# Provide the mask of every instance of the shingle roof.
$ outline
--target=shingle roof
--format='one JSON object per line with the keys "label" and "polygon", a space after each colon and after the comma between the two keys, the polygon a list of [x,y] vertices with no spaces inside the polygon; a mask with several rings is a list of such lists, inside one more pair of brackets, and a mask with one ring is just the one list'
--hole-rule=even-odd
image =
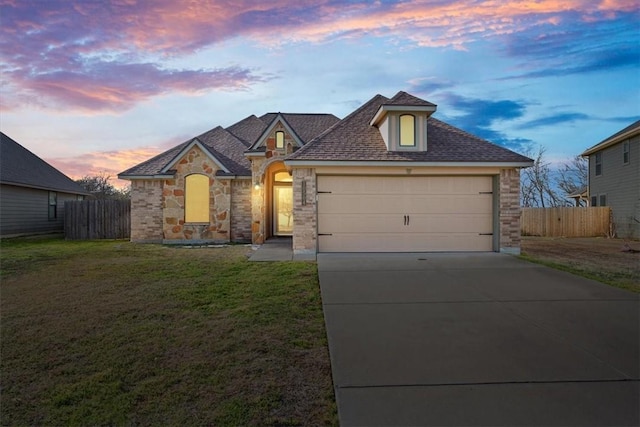
{"label": "shingle roof", "polygon": [[384,103],[386,105],[416,106],[425,106],[434,107],[437,105],[422,99],[416,97],[403,91],[399,91],[394,97]]}
{"label": "shingle roof", "polygon": [[289,160],[340,161],[376,161],[449,162],[531,162],[531,159],[477,137],[433,118],[429,118],[427,123],[427,152],[388,151],[381,134],[377,128],[370,125],[371,120],[382,105],[390,105],[389,102],[414,103],[411,105],[428,105],[423,103],[419,103],[419,99],[400,91],[393,101],[381,95],[377,95],[333,127],[287,158]]}
{"label": "shingle roof", "polygon": [[67,193],[84,195],[89,194],[84,188],[55,168],[22,146],[4,133],[0,132],[0,181],[4,184],[11,184]]}
{"label": "shingle roof", "polygon": [[[338,121],[340,120],[332,114],[301,114],[279,113],[268,113],[258,118],[254,115],[249,116],[225,129],[219,126],[196,137],[206,147],[209,152],[229,170],[231,175],[244,176],[251,176],[250,163],[243,153],[262,136],[265,131],[279,115],[283,118],[304,144]],[[175,159],[186,146],[193,141],[193,138],[119,174],[123,178],[135,176],[149,176],[162,175],[162,170]],[[218,171],[219,176],[227,174],[222,171]]]}
{"label": "shingle roof", "polygon": [[[231,175],[244,176],[250,176],[250,162],[244,155],[247,145],[238,138],[223,128],[219,126],[196,137],[214,157],[224,165],[229,170]],[[160,154],[121,173],[118,175],[123,177],[130,176],[149,176],[160,175],[162,170],[172,162],[176,160],[176,156],[196,138],[193,138],[173,148]],[[218,171],[217,175],[229,175],[222,171]]]}
{"label": "shingle roof", "polygon": [[283,113],[282,116],[298,136],[305,144],[318,135],[341,120],[339,118],[331,114],[301,114]]}
{"label": "shingle roof", "polygon": [[[341,120],[332,114],[314,114],[292,113],[268,113],[260,117],[267,125],[265,131],[272,125],[274,121],[281,117],[301,141],[303,145],[326,130]],[[260,146],[251,151],[260,151]]]}
{"label": "shingle roof", "polygon": [[251,166],[250,161],[243,155],[247,147],[240,140],[224,128],[219,126],[197,137],[222,164],[229,170],[232,175],[245,176],[251,176]]}
{"label": "shingle roof", "polygon": [[254,115],[248,117],[226,128],[231,133],[243,142],[247,147],[251,146],[267,127],[268,123]]}

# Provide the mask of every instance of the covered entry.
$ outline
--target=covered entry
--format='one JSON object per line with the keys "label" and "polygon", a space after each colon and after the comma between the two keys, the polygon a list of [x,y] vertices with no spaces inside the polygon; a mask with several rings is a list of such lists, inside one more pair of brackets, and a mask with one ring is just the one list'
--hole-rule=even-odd
{"label": "covered entry", "polygon": [[400,177],[384,176],[318,176],[318,241],[320,252],[409,252],[432,251],[492,251],[494,226],[493,207],[493,178],[489,176],[404,176]]}

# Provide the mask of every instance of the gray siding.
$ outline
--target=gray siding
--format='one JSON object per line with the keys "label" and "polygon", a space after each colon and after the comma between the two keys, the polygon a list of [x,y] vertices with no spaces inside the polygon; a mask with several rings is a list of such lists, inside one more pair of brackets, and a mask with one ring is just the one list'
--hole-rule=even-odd
{"label": "gray siding", "polygon": [[0,188],[0,236],[46,232],[62,232],[64,221],[64,202],[78,199],[77,195],[57,192],[57,218],[49,221],[48,214],[48,205],[49,191],[3,184]]}
{"label": "gray siding", "polygon": [[598,200],[598,206],[600,206],[600,195],[606,195],[606,205],[611,207],[617,234],[619,238],[640,238],[640,135],[630,138],[630,160],[628,164],[623,163],[623,141],[601,151],[602,155],[602,173],[599,177],[595,175],[595,154],[589,155],[589,175],[590,197],[597,196]]}

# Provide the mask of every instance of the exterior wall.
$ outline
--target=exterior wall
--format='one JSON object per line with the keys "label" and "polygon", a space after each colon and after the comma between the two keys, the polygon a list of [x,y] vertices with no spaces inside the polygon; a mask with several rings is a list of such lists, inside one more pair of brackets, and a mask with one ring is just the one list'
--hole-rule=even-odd
{"label": "exterior wall", "polygon": [[[495,232],[497,236],[495,249],[505,253],[520,254],[521,235],[520,220],[521,213],[520,202],[520,171],[516,168],[500,170],[496,180],[496,200],[495,205],[497,210]],[[295,254],[315,253],[317,246],[317,225],[316,176],[317,170],[313,168],[293,168],[294,215],[293,248]],[[302,182],[306,182],[306,199],[304,204],[302,197]],[[457,170],[458,174],[466,174],[466,171]],[[478,170],[474,170],[474,174],[480,174]],[[351,169],[348,173],[354,173]],[[342,174],[346,173],[343,168]],[[431,174],[437,172],[432,170]]]}
{"label": "exterior wall", "polygon": [[252,220],[252,185],[251,180],[247,179],[235,180],[231,181],[231,222],[230,237],[232,242],[250,242],[252,238],[251,224]]}
{"label": "exterior wall", "polygon": [[133,242],[141,242],[158,243],[162,241],[163,235],[162,193],[164,181],[160,180],[131,180],[131,235],[130,240]]}
{"label": "exterior wall", "polygon": [[22,234],[56,232],[62,232],[64,228],[64,201],[82,200],[85,196],[61,192],[57,192],[57,210],[56,219],[50,220],[48,216],[49,191],[45,190],[2,184],[0,188],[0,236],[6,236],[16,234]]}
{"label": "exterior wall", "polygon": [[[293,231],[293,249],[294,255],[299,254],[315,254],[317,249],[317,209],[316,186],[316,176],[315,169],[311,168],[297,168],[293,170],[293,187],[294,203],[293,216],[294,220]],[[307,186],[304,192],[303,186]]]}
{"label": "exterior wall", "polygon": [[251,222],[252,244],[263,244],[266,238],[265,233],[266,214],[265,201],[265,193],[264,172],[260,172],[263,168],[266,162],[264,157],[251,158],[253,183],[256,183],[260,186],[252,191]]}
{"label": "exterior wall", "polygon": [[595,176],[595,154],[589,155],[589,189],[590,197],[597,196],[597,206],[600,206],[600,195],[606,196],[606,205],[611,207],[616,234],[619,238],[640,238],[640,134],[629,140],[630,144],[630,160],[628,164],[623,164],[623,141],[602,150],[602,172],[600,176]]}
{"label": "exterior wall", "polygon": [[[265,153],[263,157],[261,156],[250,157],[252,174],[252,183],[259,183],[259,189],[252,189],[252,196],[251,219],[251,239],[253,244],[263,244],[266,239],[271,233],[268,228],[271,222],[268,216],[271,215],[267,198],[271,196],[271,189],[269,188],[272,184],[268,175],[270,171],[270,167],[277,162],[282,162],[285,156],[292,153],[293,149],[296,144],[292,136],[287,132],[285,127],[279,121],[265,138]],[[285,147],[277,150],[275,146],[276,142],[275,135],[277,131],[284,131],[284,143]]]}
{"label": "exterior wall", "polygon": [[502,169],[500,172],[499,185],[499,248],[500,252],[515,254],[520,254],[521,235],[520,218],[521,214],[520,199],[520,171],[517,169]]}
{"label": "exterior wall", "polygon": [[[174,179],[165,180],[162,191],[162,203],[163,213],[162,226],[164,241],[202,241],[225,242],[230,241],[231,184],[229,179],[215,177],[217,166],[201,149],[195,146],[178,161],[175,167],[176,171]],[[188,223],[184,222],[185,197],[185,177],[191,174],[202,174],[209,177],[209,198],[210,202],[209,209],[210,215],[208,223]]]}

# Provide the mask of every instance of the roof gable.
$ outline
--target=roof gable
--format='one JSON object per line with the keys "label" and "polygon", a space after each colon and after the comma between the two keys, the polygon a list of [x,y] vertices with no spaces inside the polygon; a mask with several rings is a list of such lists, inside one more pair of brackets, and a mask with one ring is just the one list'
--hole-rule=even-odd
{"label": "roof gable", "polygon": [[172,160],[165,165],[160,171],[160,173],[166,173],[174,167],[176,163],[182,159],[192,148],[197,147],[207,155],[218,167],[226,173],[230,173],[229,169],[225,167],[225,166],[220,160],[216,158],[215,154],[196,137],[187,144],[179,151],[175,155]]}
{"label": "roof gable", "polygon": [[256,150],[266,145],[266,140],[278,123],[282,123],[285,129],[291,136],[299,148],[340,120],[335,116],[331,114],[308,114],[286,113],[268,113],[260,117],[259,119],[269,123],[260,136],[255,141],[250,148],[250,150]]}
{"label": "roof gable", "polygon": [[416,97],[403,91],[400,91],[389,100],[385,105],[408,106],[436,107],[436,104],[427,101]]}
{"label": "roof gable", "polygon": [[437,108],[437,105],[404,92],[400,91],[393,97],[382,104],[369,123],[373,126],[378,126],[385,118],[390,111],[401,112],[421,112],[426,113],[428,117],[435,112]]}
{"label": "roof gable", "polygon": [[207,154],[220,169],[217,173],[218,176],[230,175],[235,176],[251,176],[250,163],[243,154],[247,147],[241,140],[223,128],[219,126],[206,132],[129,169],[119,174],[120,179],[150,178],[158,178],[172,176],[172,167],[192,146],[197,146]]}
{"label": "roof gable", "polygon": [[89,193],[81,186],[33,153],[22,146],[4,133],[0,132],[0,182],[4,184],[9,184],[75,194],[88,195]]}
{"label": "roof gable", "polygon": [[300,147],[305,144],[285,119],[281,113],[278,113],[272,120],[263,132],[249,149],[250,150],[256,150],[266,145],[267,138],[276,126],[281,123],[287,132],[293,139],[297,146]]}

